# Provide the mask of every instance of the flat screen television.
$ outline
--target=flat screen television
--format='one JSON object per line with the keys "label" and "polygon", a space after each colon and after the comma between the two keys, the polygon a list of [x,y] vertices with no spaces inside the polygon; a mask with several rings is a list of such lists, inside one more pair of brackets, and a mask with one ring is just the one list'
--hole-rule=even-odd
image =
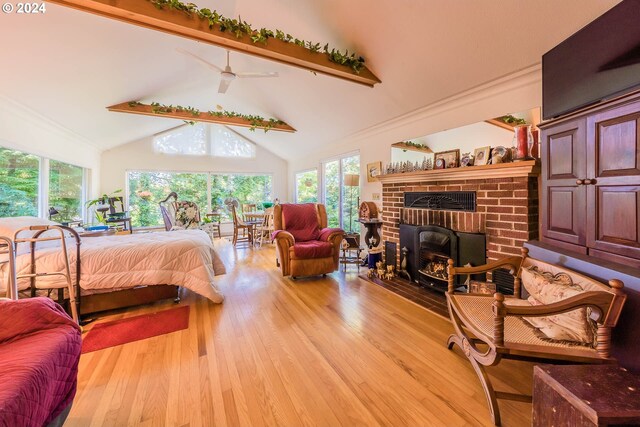
{"label": "flat screen television", "polygon": [[640,88],[640,0],[625,0],[620,3],[542,56],[543,118],[547,120],[572,112],[586,106],[627,93]]}

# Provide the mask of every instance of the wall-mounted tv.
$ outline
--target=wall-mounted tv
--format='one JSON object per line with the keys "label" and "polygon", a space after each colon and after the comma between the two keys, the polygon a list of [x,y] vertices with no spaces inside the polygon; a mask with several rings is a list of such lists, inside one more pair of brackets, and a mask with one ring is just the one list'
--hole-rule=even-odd
{"label": "wall-mounted tv", "polygon": [[581,108],[640,88],[640,0],[625,0],[620,3],[548,52],[542,57],[543,91],[543,118],[547,120],[566,114]]}

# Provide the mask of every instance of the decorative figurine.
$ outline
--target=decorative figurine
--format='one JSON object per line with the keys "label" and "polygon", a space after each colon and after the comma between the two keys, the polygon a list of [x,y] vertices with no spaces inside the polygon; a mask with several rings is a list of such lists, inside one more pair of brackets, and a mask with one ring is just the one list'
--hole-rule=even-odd
{"label": "decorative figurine", "polygon": [[390,280],[394,278],[395,277],[394,270],[394,266],[392,265],[387,265],[386,267],[387,271],[385,277],[386,280]]}

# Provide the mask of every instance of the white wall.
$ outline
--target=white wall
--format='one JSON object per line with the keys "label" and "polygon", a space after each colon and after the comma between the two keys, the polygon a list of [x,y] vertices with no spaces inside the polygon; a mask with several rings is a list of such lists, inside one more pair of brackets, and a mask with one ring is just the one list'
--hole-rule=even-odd
{"label": "white wall", "polygon": [[99,186],[100,162],[100,150],[93,146],[90,141],[74,133],[19,103],[7,97],[0,95],[0,146],[14,149],[87,168],[91,170],[89,191],[91,195],[95,194]]}
{"label": "white wall", "polygon": [[[288,195],[288,162],[260,146],[256,146],[256,157],[252,159],[219,158],[208,156],[192,156],[170,155],[155,153],[153,149],[153,137],[151,136],[102,152],[100,188],[101,193],[109,193],[118,189],[125,189],[126,183],[126,171],[134,170],[193,172],[249,173],[272,174],[273,197],[285,201]],[[202,190],[206,193],[206,187]]]}
{"label": "white wall", "polygon": [[[380,203],[376,197],[381,195],[382,185],[377,182],[367,183],[365,172],[367,163],[382,161],[383,165],[390,161],[391,152],[390,147],[393,142],[412,139],[419,135],[427,135],[483,121],[488,118],[501,116],[514,111],[524,111],[540,106],[542,101],[541,76],[541,68],[538,64],[423,108],[413,112],[357,133],[343,140],[328,143],[325,148],[311,152],[303,157],[291,161],[289,192],[293,194],[295,173],[301,170],[317,167],[323,159],[359,149],[361,160],[361,173],[362,193],[361,200],[373,200]],[[461,148],[461,144],[453,144],[449,147],[438,147],[437,152],[449,149]]]}

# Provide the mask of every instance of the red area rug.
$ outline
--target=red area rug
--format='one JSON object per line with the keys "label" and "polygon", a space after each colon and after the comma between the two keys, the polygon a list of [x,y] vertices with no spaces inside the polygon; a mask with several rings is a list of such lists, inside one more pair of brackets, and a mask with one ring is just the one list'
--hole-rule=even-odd
{"label": "red area rug", "polygon": [[82,347],[82,353],[87,353],[103,349],[178,331],[189,328],[189,305],[172,309],[98,324],[91,329],[83,340]]}

